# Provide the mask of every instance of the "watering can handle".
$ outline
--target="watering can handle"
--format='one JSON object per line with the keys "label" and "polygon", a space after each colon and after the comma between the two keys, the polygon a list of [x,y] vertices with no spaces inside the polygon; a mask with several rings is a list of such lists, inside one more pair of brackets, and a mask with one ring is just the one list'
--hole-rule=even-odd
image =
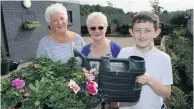
{"label": "watering can handle", "polygon": [[82,58],[81,59],[82,63],[81,61],[82,64],[82,67],[85,67],[89,72],[91,69],[91,67],[89,62],[84,55],[75,48],[73,50],[75,58],[76,57]]}
{"label": "watering can handle", "polygon": [[129,59],[127,58],[111,58],[106,56],[102,56],[99,58],[87,58],[88,61],[95,61],[99,62],[105,60],[103,59],[107,59],[110,61],[108,62],[113,62],[124,63],[129,62]]}
{"label": "watering can handle", "polygon": [[128,63],[129,62],[128,58],[112,58],[108,61],[113,62],[124,63]]}
{"label": "watering can handle", "polygon": [[134,90],[140,90],[143,85],[137,82],[135,82]]}
{"label": "watering can handle", "polygon": [[[143,85],[143,84],[136,82],[135,81],[134,90],[140,90]],[[143,72],[142,76],[144,74]]]}

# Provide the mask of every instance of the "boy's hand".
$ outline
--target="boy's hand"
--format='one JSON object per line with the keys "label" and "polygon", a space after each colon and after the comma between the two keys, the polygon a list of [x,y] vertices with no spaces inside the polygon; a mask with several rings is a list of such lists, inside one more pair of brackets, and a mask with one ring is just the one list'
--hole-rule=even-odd
{"label": "boy's hand", "polygon": [[136,82],[137,82],[144,85],[149,83],[150,82],[152,77],[150,77],[152,76],[147,73],[142,74],[144,75],[138,76],[137,75]]}
{"label": "boy's hand", "polygon": [[87,68],[83,68],[83,70],[85,74],[86,79],[91,81],[94,80],[95,80],[95,78],[94,74],[96,71],[96,69],[92,69],[89,71],[85,69]]}

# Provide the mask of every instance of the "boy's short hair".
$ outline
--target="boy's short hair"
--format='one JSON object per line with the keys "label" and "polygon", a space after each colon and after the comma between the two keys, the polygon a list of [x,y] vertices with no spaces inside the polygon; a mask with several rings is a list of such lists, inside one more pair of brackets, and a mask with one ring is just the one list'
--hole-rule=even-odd
{"label": "boy's short hair", "polygon": [[153,23],[154,25],[155,30],[157,30],[159,27],[159,19],[157,15],[153,12],[146,11],[142,11],[140,12],[139,12],[133,16],[132,21],[132,28],[133,30],[134,23],[138,23],[147,22],[147,21]]}

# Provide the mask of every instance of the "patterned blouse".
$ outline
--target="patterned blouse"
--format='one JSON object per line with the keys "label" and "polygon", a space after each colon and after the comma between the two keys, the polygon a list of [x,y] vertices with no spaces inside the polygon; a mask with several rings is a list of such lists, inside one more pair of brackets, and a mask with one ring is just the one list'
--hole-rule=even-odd
{"label": "patterned blouse", "polygon": [[[99,71],[99,68],[100,62],[91,61],[90,64],[92,68],[96,68],[96,70]],[[112,57],[112,52],[110,51],[105,55],[111,57]],[[91,51],[88,55],[88,57],[94,57],[96,56],[92,56]],[[99,72],[96,73],[98,74]]]}
{"label": "patterned blouse", "polygon": [[48,56],[49,57],[54,61],[62,61],[60,62],[65,63],[67,62],[69,58],[74,56],[73,49],[74,47],[80,51],[82,50],[82,49],[85,45],[85,43],[81,36],[79,34],[75,34],[75,37],[73,41],[71,41],[63,43],[58,43],[53,41],[48,38],[48,36],[44,37],[40,40],[38,48],[36,53],[36,57],[44,56]]}

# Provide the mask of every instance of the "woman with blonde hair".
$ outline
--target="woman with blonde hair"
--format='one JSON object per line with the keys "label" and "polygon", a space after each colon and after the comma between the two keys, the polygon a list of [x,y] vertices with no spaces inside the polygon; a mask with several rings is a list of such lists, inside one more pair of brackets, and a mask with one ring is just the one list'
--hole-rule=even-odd
{"label": "woman with blonde hair", "polygon": [[[97,57],[104,56],[117,57],[121,49],[121,46],[115,42],[112,41],[106,38],[106,33],[108,25],[107,17],[103,14],[100,12],[94,12],[88,15],[86,23],[87,23],[87,27],[93,41],[93,42],[86,45],[82,50],[82,54],[89,57]],[[84,71],[87,79],[89,80],[93,80],[96,78],[91,73],[84,68]],[[119,103],[117,102],[110,102],[109,105],[110,108],[117,108],[119,107]],[[96,66],[98,70],[99,64],[98,62],[91,62],[91,66]]]}

